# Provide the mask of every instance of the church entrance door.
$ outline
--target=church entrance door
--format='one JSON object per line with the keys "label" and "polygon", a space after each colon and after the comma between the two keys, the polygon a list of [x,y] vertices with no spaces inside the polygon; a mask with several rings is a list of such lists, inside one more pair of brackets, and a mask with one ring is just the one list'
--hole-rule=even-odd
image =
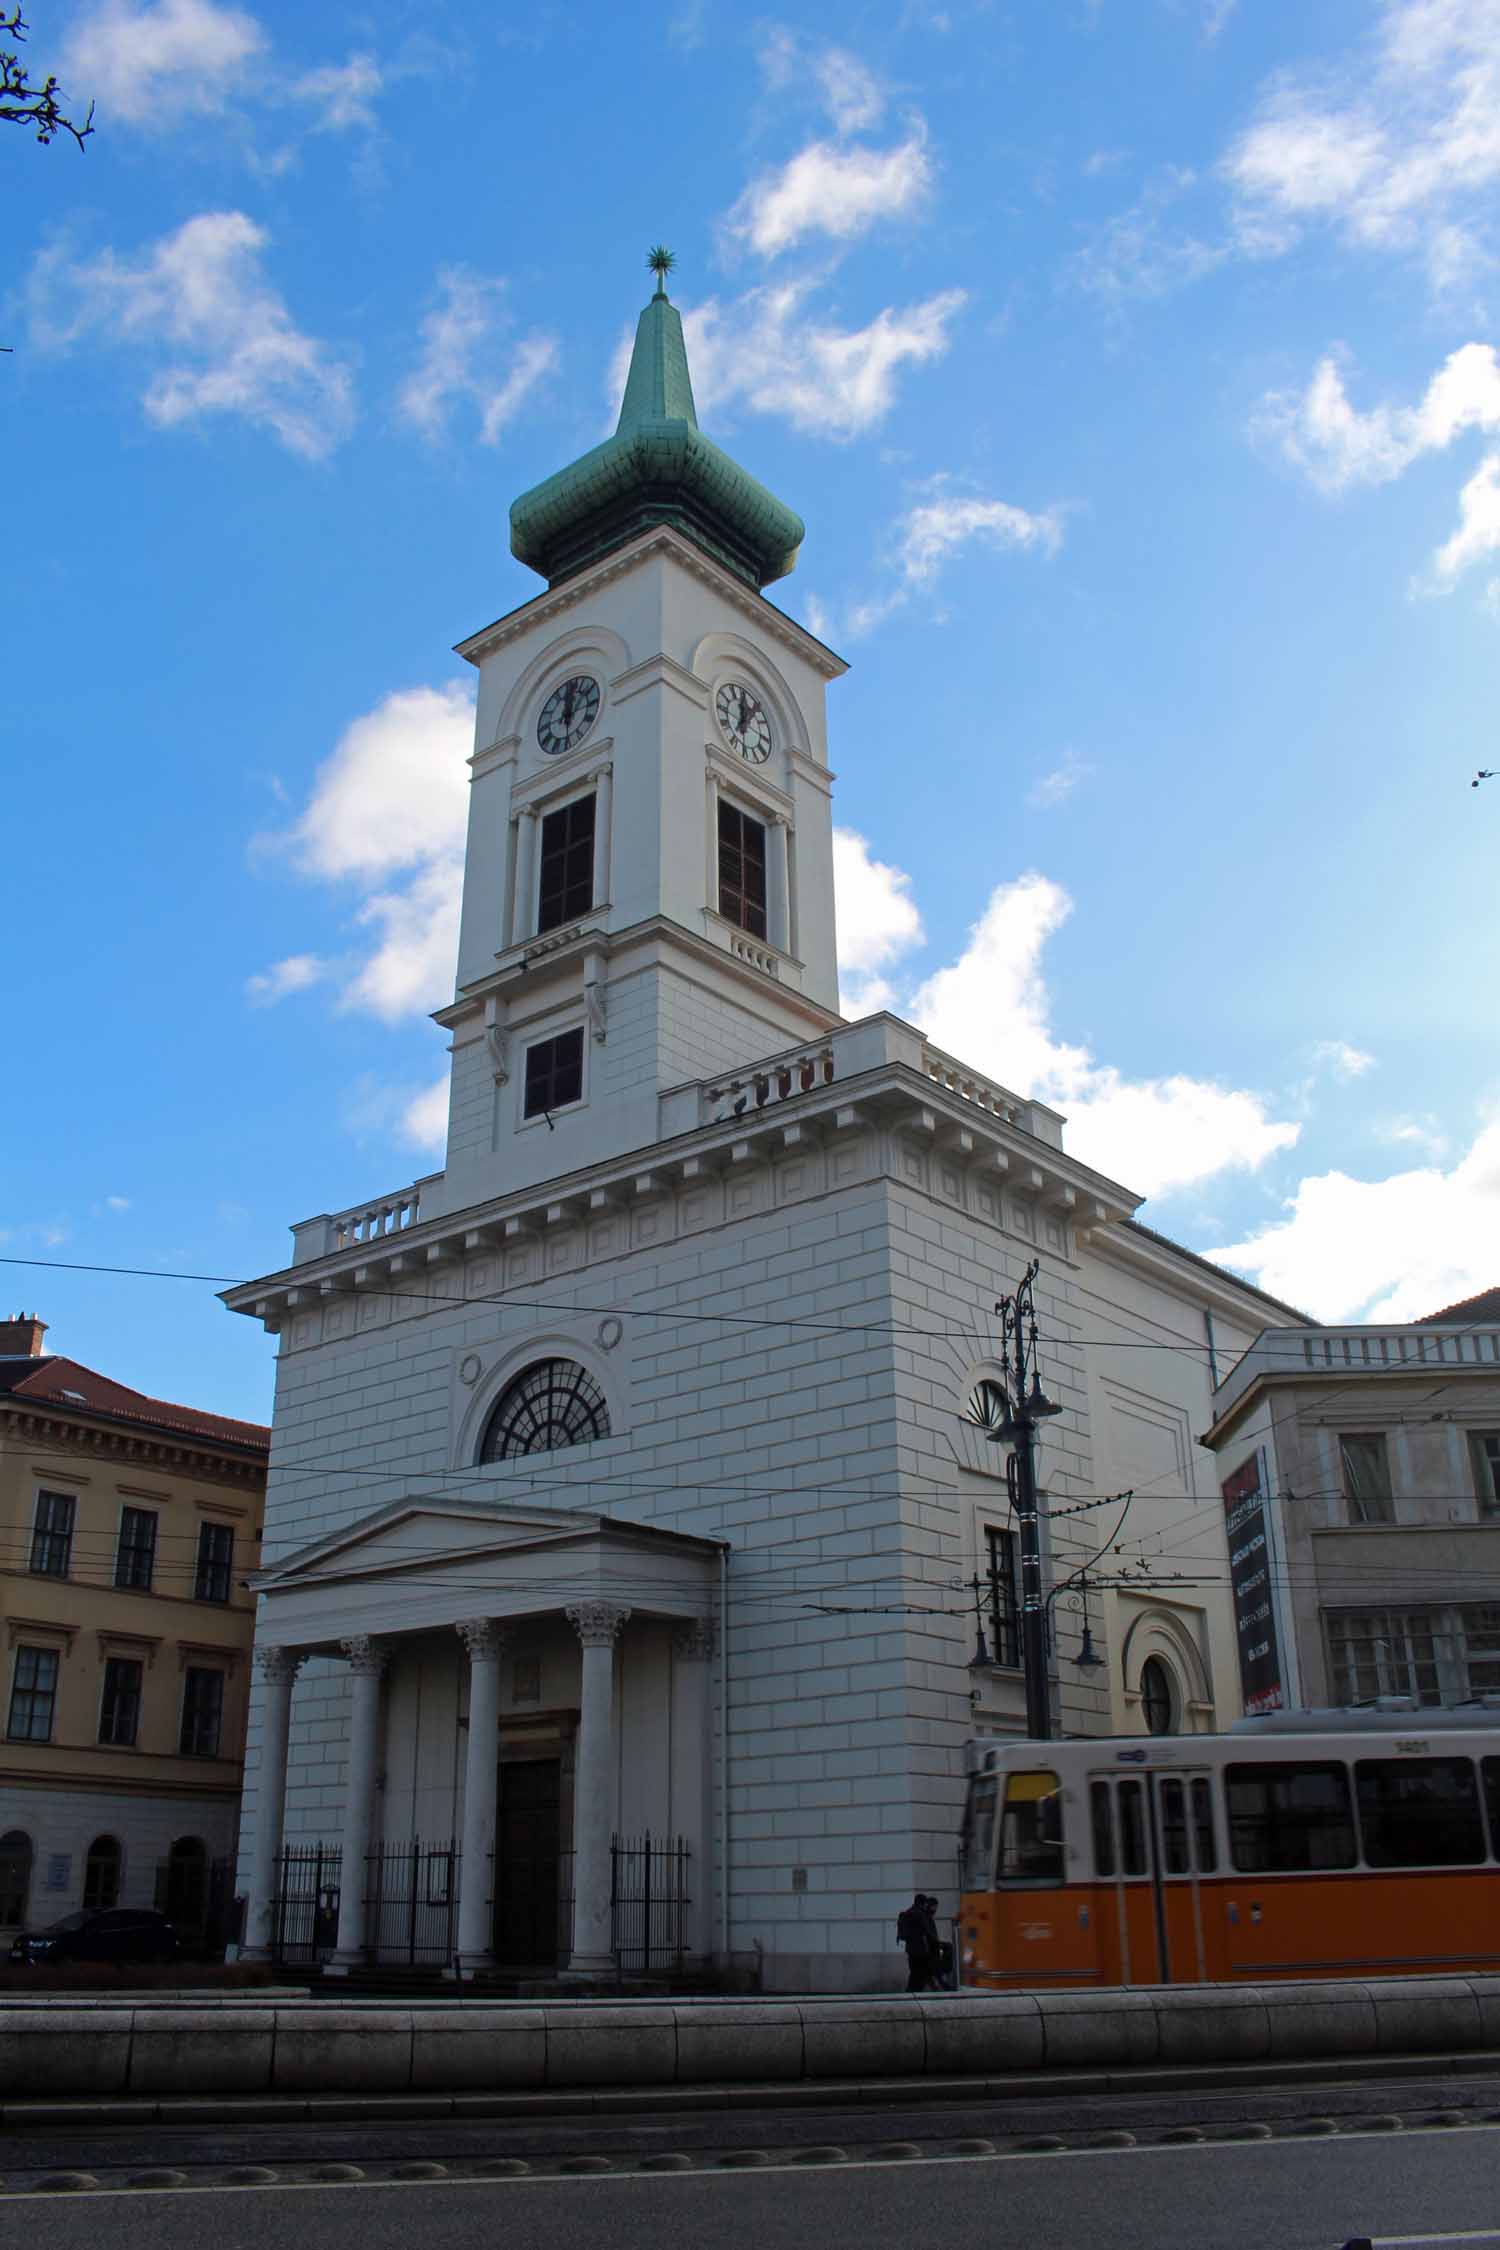
{"label": "church entrance door", "polygon": [[505,1761],[500,1768],[500,1801],[496,1857],[494,1951],[497,1961],[512,1965],[545,1966],[555,1964],[559,1949],[560,1898],[559,1894],[561,1767],[558,1759]]}

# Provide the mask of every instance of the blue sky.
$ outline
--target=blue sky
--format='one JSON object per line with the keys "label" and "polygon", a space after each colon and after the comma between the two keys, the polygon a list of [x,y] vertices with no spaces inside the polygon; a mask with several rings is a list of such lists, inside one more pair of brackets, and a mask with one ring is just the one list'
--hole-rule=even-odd
{"label": "blue sky", "polygon": [[[440,1163],[442,1036],[426,1017],[450,993],[471,677],[450,646],[536,589],[506,545],[509,500],[603,435],[653,241],[672,244],[703,424],[807,520],[802,562],[775,596],[852,661],[831,699],[843,968],[849,1007],[891,1006],[1010,1087],[1055,1101],[1075,1152],[1148,1196],[1144,1218],[1326,1318],[1410,1317],[1500,1279],[1500,1077],[1493,1040],[1500,787],[1493,703],[1500,630],[1500,367],[1494,348],[1500,153],[1500,0],[1092,0],[746,12],[716,0],[505,11],[437,2],[418,18],[199,0],[33,0],[28,57],[97,113],[86,152],[3,131],[11,281],[0,308],[11,476],[4,915],[12,963],[0,1255],[242,1276],[282,1265],[291,1221],[400,1184]],[[272,1345],[196,1284],[4,1267],[5,1295],[51,1321],[50,1343],[139,1386],[232,1413],[269,1416]]]}

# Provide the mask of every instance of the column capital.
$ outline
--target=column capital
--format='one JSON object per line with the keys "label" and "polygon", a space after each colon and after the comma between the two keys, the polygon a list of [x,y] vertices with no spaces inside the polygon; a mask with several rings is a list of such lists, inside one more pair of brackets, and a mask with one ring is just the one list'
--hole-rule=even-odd
{"label": "column capital", "polygon": [[268,1684],[286,1684],[294,1681],[307,1653],[297,1648],[261,1645],[254,1650],[254,1666]]}
{"label": "column capital", "polygon": [[567,1606],[565,1613],[585,1648],[612,1646],[621,1628],[631,1614],[630,1607],[601,1601],[581,1603]]}
{"label": "column capital", "polygon": [[339,1646],[355,1676],[378,1678],[383,1675],[389,1661],[389,1651],[385,1643],[369,1635],[360,1634],[341,1639]]}
{"label": "column capital", "polygon": [[454,1629],[463,1642],[471,1664],[488,1660],[498,1661],[502,1653],[507,1635],[506,1625],[494,1618],[476,1617],[456,1622]]}
{"label": "column capital", "polygon": [[674,1656],[679,1660],[706,1662],[713,1656],[716,1644],[715,1626],[712,1618],[704,1616],[682,1620],[673,1627],[672,1645]]}

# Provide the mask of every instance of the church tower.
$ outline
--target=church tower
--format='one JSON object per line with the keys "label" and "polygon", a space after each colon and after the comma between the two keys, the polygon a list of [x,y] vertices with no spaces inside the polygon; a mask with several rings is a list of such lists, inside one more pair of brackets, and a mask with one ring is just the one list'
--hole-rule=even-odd
{"label": "church tower", "polygon": [[670,1089],[765,1062],[838,1023],[831,814],[824,699],[843,662],[767,600],[762,589],[794,567],[803,523],[699,431],[680,316],[664,290],[669,254],[652,254],[659,286],[640,317],[616,434],[515,501],[511,511],[511,551],[546,580],[546,591],[458,645],[479,676],[456,998],[437,1018],[451,1032],[453,1060],[446,1174],[424,1194],[424,1213],[451,1210],[658,1142]]}

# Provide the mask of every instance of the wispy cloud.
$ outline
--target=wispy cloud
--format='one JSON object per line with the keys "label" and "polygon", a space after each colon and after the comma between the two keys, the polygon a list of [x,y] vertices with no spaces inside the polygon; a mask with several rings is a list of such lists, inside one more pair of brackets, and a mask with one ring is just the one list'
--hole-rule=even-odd
{"label": "wispy cloud", "polygon": [[1375,1066],[1375,1056],[1342,1039],[1331,1039],[1318,1042],[1313,1049],[1312,1058],[1315,1067],[1345,1081],[1351,1081],[1363,1076]]}
{"label": "wispy cloud", "polygon": [[35,261],[30,286],[32,340],[41,348],[66,351],[88,338],[106,338],[156,363],[141,399],[147,419],[161,429],[228,415],[270,430],[287,449],[311,459],[324,457],[347,435],[355,417],[349,364],[326,345],[299,329],[265,271],[266,231],[240,211],[202,213],[131,258],[108,248],[91,257],[73,257],[64,245],[45,252]]}
{"label": "wispy cloud", "polygon": [[894,524],[888,543],[893,583],[847,605],[841,630],[851,641],[867,635],[910,601],[914,594],[934,586],[946,565],[965,548],[976,547],[1056,555],[1063,539],[1063,510],[1058,506],[1035,512],[1007,501],[952,491],[941,478]]}
{"label": "wispy cloud", "polygon": [[[781,417],[803,430],[842,441],[874,429],[892,409],[901,370],[939,360],[949,350],[951,329],[967,298],[956,288],[904,307],[885,307],[861,327],[845,328],[813,307],[814,280],[805,278],[756,287],[728,303],[712,298],[683,315],[699,414],[740,406],[756,413]],[[623,365],[616,360],[616,397],[623,384]]]}
{"label": "wispy cloud", "polygon": [[147,6],[132,0],[105,0],[78,16],[63,50],[63,72],[69,83],[87,87],[102,116],[153,129],[167,129],[186,116],[219,114],[245,83],[250,69],[268,48],[267,36],[256,18],[241,9],[216,5],[213,0],[154,0]]}
{"label": "wispy cloud", "polygon": [[1185,167],[1167,167],[1148,183],[1134,203],[1093,229],[1083,247],[1070,260],[1066,272],[1072,284],[1098,299],[1112,315],[1120,315],[1128,305],[1161,298],[1204,277],[1229,256],[1227,243],[1205,239],[1180,221],[1176,208],[1196,185],[1196,175]]}
{"label": "wispy cloud", "polygon": [[815,235],[846,243],[864,234],[880,221],[908,216],[924,202],[932,183],[932,167],[920,129],[887,150],[817,140],[803,148],[786,165],[753,181],[732,209],[726,224],[730,235],[742,239],[760,257],[773,258]]}
{"label": "wispy cloud", "polygon": [[373,131],[378,124],[373,103],[385,84],[385,73],[375,58],[367,53],[354,53],[345,64],[322,66],[292,79],[289,90],[293,99],[308,106],[314,116],[314,129],[321,132]]}
{"label": "wispy cloud", "polygon": [[246,994],[254,1006],[269,1006],[293,994],[305,990],[322,980],[329,972],[330,964],[314,954],[303,953],[287,957],[275,963],[266,971],[253,974],[246,979]]}
{"label": "wispy cloud", "polygon": [[1092,764],[1070,749],[1064,755],[1060,763],[1041,774],[1028,791],[1027,804],[1034,809],[1043,810],[1055,809],[1068,801],[1094,770]]}
{"label": "wispy cloud", "polygon": [[505,281],[481,276],[463,267],[446,267],[437,274],[437,300],[421,322],[422,357],[399,393],[398,414],[430,441],[445,435],[453,404],[467,399],[478,412],[480,442],[492,446],[539,382],[557,365],[557,340],[543,331],[532,331],[511,347],[508,365],[501,371],[494,339],[505,323]]}

